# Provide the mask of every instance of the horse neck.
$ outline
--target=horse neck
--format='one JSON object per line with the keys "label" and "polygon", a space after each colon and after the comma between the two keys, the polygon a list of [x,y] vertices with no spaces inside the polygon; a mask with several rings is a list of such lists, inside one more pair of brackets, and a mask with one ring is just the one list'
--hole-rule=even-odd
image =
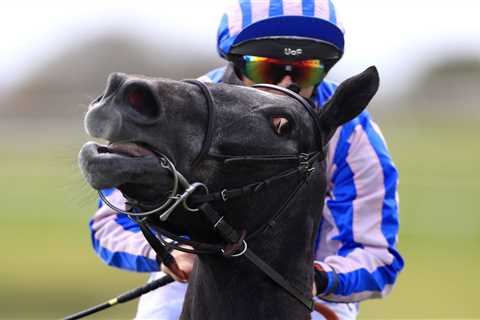
{"label": "horse neck", "polygon": [[[182,319],[204,319],[207,313],[209,319],[309,319],[310,314],[307,308],[284,289],[274,282],[256,266],[244,257],[234,258],[227,258],[219,256],[200,256],[196,264],[187,293]],[[248,243],[249,248],[263,260],[279,273],[306,296],[310,296],[313,282],[313,245],[318,225],[318,217],[323,203],[315,203],[307,207],[298,203],[308,203],[301,196],[289,205],[288,211],[276,225],[268,231],[257,236]]]}

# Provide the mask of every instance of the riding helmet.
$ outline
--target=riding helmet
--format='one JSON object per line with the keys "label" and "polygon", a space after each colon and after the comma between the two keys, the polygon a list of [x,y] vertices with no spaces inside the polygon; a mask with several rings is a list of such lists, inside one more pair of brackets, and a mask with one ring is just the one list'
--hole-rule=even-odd
{"label": "riding helmet", "polygon": [[236,56],[245,54],[291,60],[321,59],[326,62],[328,69],[332,66],[342,57],[344,50],[344,30],[332,0],[234,0],[223,15],[217,34],[217,49],[220,56],[228,60],[232,60]]}

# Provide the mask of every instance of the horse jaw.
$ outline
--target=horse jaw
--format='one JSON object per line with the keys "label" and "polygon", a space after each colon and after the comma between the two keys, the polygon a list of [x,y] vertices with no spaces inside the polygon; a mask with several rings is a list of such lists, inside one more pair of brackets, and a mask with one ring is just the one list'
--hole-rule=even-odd
{"label": "horse jaw", "polygon": [[[222,257],[205,255],[198,258],[189,282],[181,320],[188,320],[204,319],[207,313],[211,320],[229,319],[310,319],[310,311],[300,302],[267,276],[250,261],[243,257],[228,259]],[[288,205],[285,212],[274,226],[252,239],[247,238],[248,248],[283,276],[290,283],[302,292],[305,297],[310,297],[313,283],[313,256],[314,244],[323,206],[322,190],[326,190],[322,175],[318,173],[322,164],[318,164],[307,185],[308,190],[301,190]],[[292,181],[280,192],[276,193],[276,198],[272,198],[269,194],[261,196],[258,201],[263,201],[282,204],[286,195],[285,190],[292,189]]]}

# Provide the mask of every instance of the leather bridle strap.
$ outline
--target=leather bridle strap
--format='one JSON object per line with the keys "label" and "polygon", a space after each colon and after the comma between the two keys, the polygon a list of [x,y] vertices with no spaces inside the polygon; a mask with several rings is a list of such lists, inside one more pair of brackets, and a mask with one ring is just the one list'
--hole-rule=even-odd
{"label": "leather bridle strap", "polygon": [[281,275],[261,259],[251,250],[247,248],[246,253],[245,251],[244,256],[248,259],[261,270],[271,279],[276,283],[287,291],[291,295],[298,300],[303,304],[312,312],[314,306],[314,302],[312,298],[304,296],[298,289],[294,287]]}
{"label": "leather bridle strap", "polygon": [[292,156],[288,155],[280,156],[277,158],[265,156],[239,156],[237,157],[231,156],[224,158],[224,163],[243,162],[260,161],[260,162],[283,161],[290,161],[295,160],[299,162],[298,167],[284,171],[276,175],[269,178],[240,187],[231,189],[226,188],[218,192],[212,192],[207,194],[197,195],[192,195],[189,201],[193,206],[206,202],[210,202],[223,200],[225,202],[233,198],[249,195],[258,192],[273,183],[286,178],[297,175],[308,174],[311,167],[312,163],[318,160],[321,161],[320,157],[321,153],[318,152],[308,154],[304,153]]}
{"label": "leather bridle strap", "polygon": [[257,182],[237,188],[231,189],[224,189],[220,192],[216,192],[203,195],[192,195],[189,203],[195,206],[201,203],[207,202],[218,201],[223,201],[225,202],[230,199],[249,195],[261,191],[265,187],[279,180],[300,174],[302,169],[297,168],[295,169],[291,169],[280,174],[269,178],[259,182]]}
{"label": "leather bridle strap", "polygon": [[204,83],[198,80],[193,79],[183,80],[183,81],[194,85],[200,88],[205,98],[207,103],[208,113],[208,122],[204,140],[202,147],[199,153],[195,159],[192,164],[192,168],[194,168],[199,164],[209,151],[212,141],[214,132],[215,122],[216,117],[215,106],[213,99],[213,97],[208,88]]}
{"label": "leather bridle strap", "polygon": [[262,271],[265,274],[272,280],[287,291],[292,296],[298,300],[303,304],[312,312],[314,304],[310,297],[305,297],[299,290],[294,287],[280,274],[254,253],[251,249],[246,247],[246,242],[243,241],[243,237],[223,219],[211,205],[207,203],[204,203],[198,208],[203,212],[207,218],[214,226],[214,227],[224,239],[231,243],[239,245],[243,242],[245,247],[243,255]]}
{"label": "leather bridle strap", "polygon": [[162,244],[143,221],[142,222],[143,218],[134,218],[136,223],[139,225],[142,232],[147,241],[150,245],[156,254],[156,259],[159,265],[163,263],[167,267],[174,273],[177,277],[182,278],[183,272],[178,265],[174,257],[171,255],[166,246]]}

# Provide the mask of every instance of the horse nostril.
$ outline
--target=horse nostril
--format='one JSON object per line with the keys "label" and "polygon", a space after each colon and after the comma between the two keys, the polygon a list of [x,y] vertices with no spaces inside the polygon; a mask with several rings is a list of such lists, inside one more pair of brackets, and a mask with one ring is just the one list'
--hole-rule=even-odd
{"label": "horse nostril", "polygon": [[120,73],[111,73],[108,78],[107,82],[107,86],[103,96],[106,97],[110,96],[112,93],[116,92],[125,81],[126,79],[126,74]]}
{"label": "horse nostril", "polygon": [[149,88],[141,84],[133,83],[128,86],[125,90],[125,98],[127,105],[134,109],[135,111],[148,117],[157,117],[159,113],[159,109],[153,94]]}

